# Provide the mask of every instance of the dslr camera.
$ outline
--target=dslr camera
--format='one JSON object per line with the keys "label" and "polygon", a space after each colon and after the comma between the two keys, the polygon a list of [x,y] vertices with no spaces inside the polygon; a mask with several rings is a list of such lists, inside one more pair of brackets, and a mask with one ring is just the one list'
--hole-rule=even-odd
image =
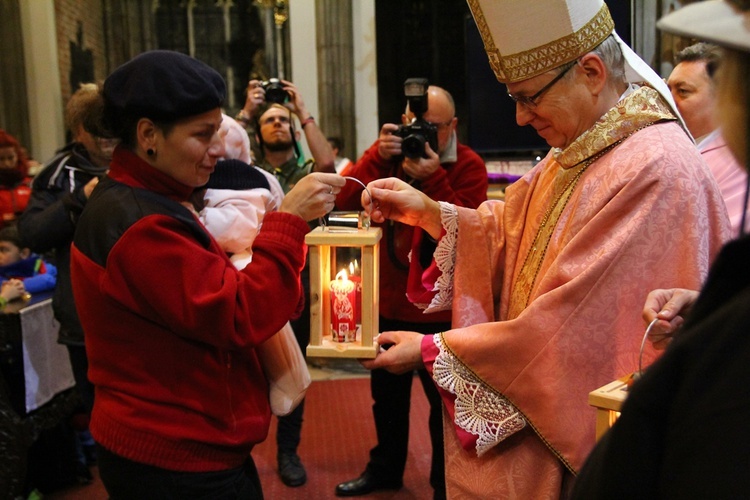
{"label": "dslr camera", "polygon": [[265,92],[265,101],[271,103],[282,104],[286,102],[290,99],[290,96],[283,86],[278,78],[270,78],[269,80],[261,82],[260,86]]}
{"label": "dslr camera", "polygon": [[409,78],[404,83],[404,93],[411,111],[415,117],[411,124],[405,125],[400,125],[398,129],[394,134],[402,138],[402,153],[409,158],[427,158],[425,151],[425,144],[428,143],[433,151],[438,152],[437,126],[424,120],[423,116],[428,108],[428,80],[424,78]]}

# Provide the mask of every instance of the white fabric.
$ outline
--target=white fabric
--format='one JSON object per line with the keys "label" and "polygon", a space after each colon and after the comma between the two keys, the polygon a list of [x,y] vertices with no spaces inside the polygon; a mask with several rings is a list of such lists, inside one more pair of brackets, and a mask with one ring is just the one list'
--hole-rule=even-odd
{"label": "white fabric", "polygon": [[422,304],[416,303],[414,305],[430,313],[452,309],[453,295],[453,283],[456,255],[456,241],[458,237],[458,213],[455,205],[445,202],[439,202],[441,213],[441,223],[446,233],[438,242],[434,255],[437,267],[440,271],[440,275],[436,281],[433,291],[438,291],[429,304]]}
{"label": "white fabric", "polygon": [[442,154],[440,154],[439,160],[441,164],[446,163],[453,163],[457,161],[457,139],[455,129],[451,135],[445,149]]}
{"label": "white fabric", "polygon": [[614,30],[613,34],[618,43],[625,59],[625,72],[626,78],[629,83],[635,83],[648,82],[651,87],[657,90],[669,105],[675,115],[679,117],[682,127],[690,138],[692,137],[680,114],[672,95],[667,85],[662,78],[623,41]]}
{"label": "white fabric", "polygon": [[260,229],[265,214],[279,209],[283,193],[276,180],[279,191],[276,195],[267,189],[259,188],[245,190],[207,189],[204,198],[206,205],[199,215],[200,220],[224,250],[232,255],[232,261],[238,269],[242,269],[251,261],[252,255],[251,246]]}
{"label": "white fabric", "polygon": [[440,387],[456,396],[454,407],[456,425],[470,433],[478,436],[476,443],[477,456],[481,456],[493,447],[526,426],[526,421],[521,413],[502,395],[492,390],[487,390],[486,384],[444,347],[441,335],[433,335],[433,342],[440,351],[433,365],[433,378]]}
{"label": "white fabric", "polygon": [[495,44],[504,56],[521,53],[547,44],[563,38],[580,29],[594,17],[602,7],[604,0],[547,0],[543,1],[517,0],[478,0]]}
{"label": "white fabric", "polygon": [[219,132],[224,141],[225,149],[225,159],[237,159],[252,165],[250,139],[244,127],[231,117],[222,113],[223,118]]}
{"label": "white fabric", "polygon": [[691,4],[681,8],[660,19],[657,23],[658,29],[689,38],[696,38],[704,41],[716,43],[725,47],[741,51],[750,51],[750,12],[747,11],[743,13],[736,10],[726,2],[721,0],[709,0]]}
{"label": "white fabric", "polygon": [[291,325],[287,322],[278,333],[256,348],[260,360],[265,374],[269,382],[269,398],[271,409],[274,415],[279,416],[288,415],[302,400],[311,382],[311,378],[308,368],[293,331]]}
{"label": "white fabric", "polygon": [[39,408],[61,392],[74,387],[75,382],[67,348],[57,342],[59,328],[59,324],[54,317],[51,298],[25,308],[20,311],[25,385],[25,401],[26,411],[30,412]]}

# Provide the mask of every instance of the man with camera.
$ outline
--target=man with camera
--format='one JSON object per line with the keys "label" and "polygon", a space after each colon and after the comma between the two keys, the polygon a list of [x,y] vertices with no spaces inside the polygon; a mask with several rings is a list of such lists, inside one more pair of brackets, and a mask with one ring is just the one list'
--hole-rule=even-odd
{"label": "man with camera", "polygon": [[[298,180],[312,171],[335,173],[333,151],[325,136],[318,127],[313,116],[308,112],[300,92],[292,82],[272,78],[266,81],[251,80],[248,85],[246,103],[235,119],[245,126],[253,125],[255,140],[254,148],[256,164],[276,176],[285,192],[289,191]],[[300,136],[293,123],[293,114],[298,119],[313,158],[304,162],[298,143]]]}
{"label": "man with camera", "polygon": [[[401,125],[387,123],[382,126],[379,138],[354,165],[349,166],[341,174],[355,177],[366,184],[378,178],[397,177],[407,181],[433,199],[446,201],[475,209],[486,197],[488,186],[486,168],[482,159],[468,147],[458,142],[456,132],[457,121],[453,99],[447,91],[437,86],[427,86],[427,80],[410,78],[404,86],[408,103]],[[397,489],[402,486],[408,446],[411,386],[414,373],[394,375],[384,370],[372,370],[371,387],[377,444],[370,452],[370,460],[361,477],[339,484],[336,488],[336,496],[358,496],[382,489]],[[380,251],[380,331],[407,330],[434,333],[450,328],[450,311],[426,315],[406,299],[406,288],[413,228],[399,223],[387,222],[383,225],[385,248]],[[445,496],[441,401],[434,384],[425,370],[417,370],[430,404],[429,428],[433,450],[430,478],[437,499]],[[361,210],[361,188],[354,183],[347,183],[337,197],[337,208],[344,210]]]}

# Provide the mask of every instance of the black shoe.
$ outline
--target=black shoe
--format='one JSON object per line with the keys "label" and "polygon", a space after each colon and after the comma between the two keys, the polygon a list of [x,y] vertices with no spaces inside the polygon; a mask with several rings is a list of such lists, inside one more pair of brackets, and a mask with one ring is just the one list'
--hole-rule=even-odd
{"label": "black shoe", "polygon": [[376,477],[374,474],[366,470],[360,477],[337,485],[335,491],[335,496],[356,496],[365,495],[374,491],[381,490],[398,490],[403,486],[402,481],[394,480],[388,480]]}
{"label": "black shoe", "polygon": [[307,477],[306,472],[300,460],[299,456],[295,453],[282,453],[277,456],[278,469],[281,480],[286,486],[293,487],[297,487],[306,483]]}

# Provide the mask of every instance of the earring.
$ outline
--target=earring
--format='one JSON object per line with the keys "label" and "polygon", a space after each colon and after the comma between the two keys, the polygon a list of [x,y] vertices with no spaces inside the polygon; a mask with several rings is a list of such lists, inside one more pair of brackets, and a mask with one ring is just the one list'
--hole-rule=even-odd
{"label": "earring", "polygon": [[155,151],[154,149],[150,148],[148,148],[147,151],[146,150],[148,156],[154,156],[156,152]]}

